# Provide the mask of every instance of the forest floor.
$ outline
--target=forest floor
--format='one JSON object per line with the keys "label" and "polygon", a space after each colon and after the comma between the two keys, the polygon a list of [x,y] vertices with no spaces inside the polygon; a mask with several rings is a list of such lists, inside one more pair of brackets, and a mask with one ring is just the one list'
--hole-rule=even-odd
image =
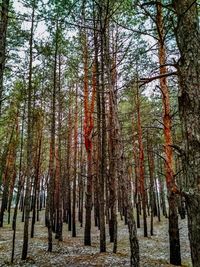
{"label": "forest floor", "polygon": [[[35,237],[29,239],[29,249],[28,258],[25,262],[20,260],[22,248],[23,236],[23,223],[17,223],[15,254],[15,259],[13,264],[10,263],[12,244],[12,238],[13,232],[10,225],[4,224],[4,228],[0,228],[0,267],[6,266],[45,267],[60,267],[64,266],[77,267],[88,267],[92,266],[103,267],[114,266],[112,267],[124,266],[122,267],[130,266],[130,257],[129,242],[127,226],[120,220],[118,224],[118,252],[115,254],[112,253],[112,244],[107,242],[107,253],[99,253],[99,230],[93,226],[92,229],[92,245],[91,247],[83,245],[83,241],[84,229],[77,226],[77,238],[71,238],[71,233],[67,231],[67,225],[65,224],[63,228],[63,242],[54,239],[52,254],[47,252],[47,230],[44,224],[44,217],[35,225]],[[138,231],[140,249],[141,267],[173,267],[169,263],[168,221],[166,218],[162,218],[160,223],[155,217],[154,222],[154,236],[150,236],[146,238],[143,237],[143,231],[142,226]],[[181,244],[182,266],[189,267],[191,266],[190,250],[189,246],[186,219],[184,220],[180,220],[180,234]],[[21,214],[17,216],[20,220]],[[109,240],[108,235],[106,240]]]}

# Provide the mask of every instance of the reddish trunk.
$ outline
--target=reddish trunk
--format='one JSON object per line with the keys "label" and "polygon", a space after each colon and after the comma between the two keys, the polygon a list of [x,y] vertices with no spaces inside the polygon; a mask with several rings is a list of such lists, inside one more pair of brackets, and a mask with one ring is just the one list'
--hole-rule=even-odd
{"label": "reddish trunk", "polygon": [[[175,186],[175,182],[173,172],[173,153],[171,145],[172,145],[171,125],[170,106],[170,102],[169,91],[167,83],[167,78],[163,76],[160,80],[160,87],[162,95],[163,107],[163,123],[164,127],[165,149],[165,174],[166,180],[169,196],[168,201],[169,199],[169,226],[170,248],[170,263],[176,265],[181,265],[180,244],[179,237],[178,220],[176,198],[174,195]],[[160,71],[160,75],[163,75],[167,73],[167,69],[165,65],[166,63],[166,51],[164,41],[164,28],[161,3],[157,3],[157,29],[159,37],[159,57]]]}
{"label": "reddish trunk", "polygon": [[86,33],[85,31],[84,36],[83,52],[84,66],[84,112],[85,116],[84,121],[84,130],[85,146],[87,154],[87,164],[88,162],[87,171],[87,185],[86,200],[85,204],[86,212],[85,231],[84,240],[85,245],[91,245],[91,221],[92,199],[92,141],[93,119],[93,115],[95,98],[96,88],[96,82],[94,76],[93,77],[93,83],[92,98],[90,108],[89,110],[89,106],[88,79],[88,57],[87,38]]}

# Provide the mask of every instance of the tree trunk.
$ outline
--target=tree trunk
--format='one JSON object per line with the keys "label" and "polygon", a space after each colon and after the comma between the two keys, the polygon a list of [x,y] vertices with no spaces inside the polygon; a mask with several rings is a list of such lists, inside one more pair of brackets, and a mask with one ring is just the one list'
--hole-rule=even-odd
{"label": "tree trunk", "polygon": [[13,233],[12,244],[12,250],[11,259],[11,263],[13,263],[14,259],[15,246],[16,228],[17,216],[18,206],[20,199],[20,197],[22,186],[24,183],[22,175],[22,164],[23,156],[24,138],[24,132],[25,114],[25,103],[23,108],[22,123],[21,130],[20,147],[19,165],[18,176],[18,184],[16,200],[13,217],[12,226]]}
{"label": "tree trunk", "polygon": [[33,38],[34,30],[35,8],[35,1],[33,1],[32,9],[31,28],[29,44],[30,49],[29,62],[29,71],[28,92],[28,111],[27,136],[27,163],[26,184],[25,194],[24,205],[24,217],[25,215],[24,226],[23,246],[22,251],[22,260],[24,260],[27,258],[28,248],[29,232],[28,234],[29,226],[30,205],[31,203],[31,186],[32,164],[32,138],[33,140],[32,133],[32,74],[33,52]]}
{"label": "tree trunk", "polygon": [[73,205],[72,212],[73,210],[72,223],[72,236],[75,237],[76,237],[76,190],[77,172],[77,151],[78,145],[77,147],[78,141],[78,85],[76,85],[76,89],[75,112],[74,132],[74,165],[73,182]]}
{"label": "tree trunk", "polygon": [[56,124],[56,98],[57,78],[57,64],[58,44],[58,21],[56,21],[55,43],[54,61],[53,74],[53,82],[52,95],[52,99],[51,106],[52,104],[51,117],[51,127],[50,152],[49,169],[49,173],[48,194],[48,212],[47,216],[48,220],[47,222],[48,232],[48,251],[52,253],[52,239],[53,223],[55,204],[54,206],[55,178],[55,144]]}
{"label": "tree trunk", "polygon": [[[165,175],[166,181],[169,197],[168,196],[169,206],[169,224],[170,256],[170,263],[176,265],[181,265],[180,243],[179,236],[178,220],[176,199],[173,196],[173,191],[175,187],[175,183],[173,171],[173,156],[172,145],[171,125],[170,104],[170,100],[169,91],[167,83],[167,78],[163,76],[160,80],[160,87],[162,95],[163,107],[163,120],[164,130],[165,146],[164,144],[165,152]],[[166,53],[164,35],[164,28],[162,11],[161,0],[160,3],[157,3],[157,17],[156,15],[157,28],[159,39],[159,54],[160,74],[162,75],[167,73],[167,69],[165,65],[166,63]]]}
{"label": "tree trunk", "polygon": [[143,220],[144,226],[144,237],[146,237],[148,236],[147,227],[147,220],[146,207],[147,203],[146,196],[145,182],[144,163],[144,150],[142,136],[141,117],[140,107],[139,90],[138,85],[135,86],[137,86],[136,99],[137,116],[138,134],[139,152],[139,179],[142,201]]}
{"label": "tree trunk", "polygon": [[[80,165],[79,182],[78,181],[79,195],[79,209],[78,216],[81,228],[82,226],[83,228],[83,218],[84,194],[84,184],[83,177],[85,174],[84,158],[83,149],[83,136],[81,135],[80,152],[79,151],[80,157],[80,161],[79,159]],[[81,127],[81,132],[83,131],[82,114],[82,101],[81,103],[81,119],[80,117],[81,123],[80,121]]]}
{"label": "tree trunk", "polygon": [[200,169],[200,139],[199,135],[200,131],[200,54],[200,37],[199,22],[197,1],[189,0],[178,0],[173,2],[178,22],[176,30],[176,38],[181,57],[178,63],[179,93],[179,112],[182,126],[183,140],[183,144],[182,161],[184,177],[186,182],[186,188],[183,189],[185,195],[186,205],[188,216],[188,224],[192,261],[194,267],[200,266],[200,211],[199,207],[200,199],[200,175],[199,177]]}
{"label": "tree trunk", "polygon": [[153,221],[155,206],[154,182],[154,177],[153,179],[154,173],[154,161],[153,148],[151,142],[152,144],[152,139],[149,138],[149,134],[147,130],[147,146],[148,164],[149,168],[150,186],[150,207],[151,211],[150,218],[150,234],[153,235]]}
{"label": "tree trunk", "polygon": [[84,122],[84,140],[87,156],[87,180],[86,191],[85,210],[86,208],[85,217],[85,223],[84,240],[84,244],[87,245],[91,245],[91,221],[92,201],[92,186],[93,182],[92,171],[92,141],[93,119],[94,103],[95,97],[94,99],[96,89],[93,85],[91,104],[89,107],[89,95],[88,78],[89,80],[88,73],[88,49],[87,36],[86,31],[84,31],[83,36],[83,50],[84,72],[84,115],[85,113]]}
{"label": "tree trunk", "polygon": [[85,209],[86,209],[85,214],[85,223],[84,240],[84,245],[92,246],[91,245],[91,219],[92,201],[92,156],[90,151],[87,156],[88,165],[87,166],[87,179],[86,192]]}
{"label": "tree trunk", "polygon": [[0,25],[0,118],[2,114],[2,110],[3,92],[3,78],[5,66],[6,56],[6,36],[7,32],[8,20],[9,4],[10,0],[3,0],[1,4],[1,8]]}
{"label": "tree trunk", "polygon": [[[110,53],[111,48],[110,41],[110,20],[105,17],[111,13],[111,2],[107,1],[106,11],[104,10],[103,14],[101,21],[101,62],[102,66],[101,71],[103,72],[104,69],[103,66],[105,64],[105,75],[107,82],[109,95],[108,99],[109,103],[108,108],[109,108],[108,113],[108,125],[109,129],[108,134],[109,165],[109,176],[108,180],[109,194],[109,222],[110,242],[113,242],[113,252],[116,253],[117,251],[117,181],[119,172],[118,171],[118,166],[119,156],[118,158],[119,150],[119,141],[118,137],[119,131],[119,124],[117,114],[117,98],[115,93],[115,89],[116,81],[114,78],[114,72],[116,72],[116,68],[112,66],[112,59]],[[105,117],[105,113],[104,109],[106,101],[105,102],[105,93],[103,98],[103,94],[102,96],[102,113]],[[107,155],[102,153],[102,161]],[[102,124],[102,129],[105,129],[107,127]],[[104,92],[104,88],[102,88],[102,95]],[[107,121],[102,119],[102,123]],[[103,131],[102,136],[106,135]],[[108,13],[106,16],[106,12]],[[102,148],[103,150],[103,143]]]}
{"label": "tree trunk", "polygon": [[[96,30],[97,26],[94,13],[94,20],[93,18],[94,28],[94,40],[95,54],[94,71],[93,75],[96,80],[96,95],[97,117],[97,149],[98,159],[97,164],[98,164],[97,168],[98,186],[99,191],[98,195],[99,203],[99,216],[100,238],[100,252],[106,252],[106,244],[105,221],[105,169],[106,157],[105,153],[106,149],[106,133],[102,133],[103,130],[104,132],[106,127],[105,114],[105,109],[104,96],[105,98],[104,89],[104,67],[102,63],[103,56],[102,39],[102,34],[101,37],[101,64],[99,64],[98,59],[99,48],[98,41],[98,34]],[[99,70],[101,66],[101,76],[99,77]],[[101,79],[101,88],[100,85],[99,78]],[[100,94],[100,88],[102,92]]]}
{"label": "tree trunk", "polygon": [[[72,130],[71,132],[72,126],[72,109],[71,105],[72,101],[71,92],[69,97],[70,101],[69,102],[70,104],[68,114],[68,121],[67,140],[67,154],[66,163],[67,167],[66,174],[67,175],[66,180],[67,180],[66,183],[67,191],[66,198],[67,216],[66,221],[68,224],[68,231],[71,231],[71,225],[72,221],[71,214],[72,216],[71,207],[71,156],[70,158],[72,151]],[[63,195],[65,195],[65,193],[63,190]]]}
{"label": "tree trunk", "polygon": [[[33,190],[34,191],[33,208],[32,220],[31,229],[31,236],[33,239],[34,235],[34,229],[36,218],[36,206],[37,200],[39,197],[39,187],[38,189],[40,182],[40,171],[41,157],[42,139],[42,129],[38,129],[39,134],[38,138],[37,142],[38,140],[37,148],[38,152],[36,154],[36,159],[35,174],[35,178]],[[41,126],[40,124],[39,127]]]}
{"label": "tree trunk", "polygon": [[56,159],[56,175],[58,180],[57,187],[57,208],[56,206],[57,215],[56,220],[57,218],[56,225],[56,233],[55,238],[62,242],[63,239],[62,235],[63,223],[63,214],[62,195],[62,189],[61,185],[62,181],[62,167],[61,148],[62,150],[61,143],[61,138],[62,114],[62,103],[61,84],[61,56],[59,53],[58,60],[58,108],[58,145]]}

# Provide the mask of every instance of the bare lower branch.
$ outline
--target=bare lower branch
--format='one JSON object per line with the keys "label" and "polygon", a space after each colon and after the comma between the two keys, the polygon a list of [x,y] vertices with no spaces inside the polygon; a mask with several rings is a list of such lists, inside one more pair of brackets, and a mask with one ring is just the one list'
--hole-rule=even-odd
{"label": "bare lower branch", "polygon": [[176,75],[177,75],[177,71],[173,72],[167,73],[164,74],[151,77],[145,78],[141,78],[139,82],[141,83],[140,86],[140,87],[147,83],[151,82],[158,79],[171,76]]}

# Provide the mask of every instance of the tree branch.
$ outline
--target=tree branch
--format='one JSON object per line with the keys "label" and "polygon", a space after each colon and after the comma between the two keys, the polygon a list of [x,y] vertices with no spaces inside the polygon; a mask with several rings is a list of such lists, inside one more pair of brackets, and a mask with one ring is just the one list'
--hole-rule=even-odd
{"label": "tree branch", "polygon": [[158,79],[171,76],[176,75],[177,75],[177,71],[173,72],[167,73],[164,74],[151,77],[145,78],[141,78],[139,82],[141,83],[140,86],[140,87],[147,83],[151,82]]}

